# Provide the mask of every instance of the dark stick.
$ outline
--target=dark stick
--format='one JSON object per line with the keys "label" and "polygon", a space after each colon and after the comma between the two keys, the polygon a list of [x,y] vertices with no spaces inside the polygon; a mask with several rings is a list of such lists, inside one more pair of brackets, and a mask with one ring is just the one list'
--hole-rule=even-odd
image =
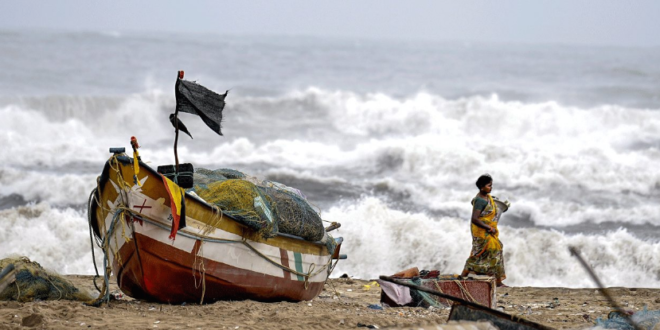
{"label": "dark stick", "polygon": [[460,304],[469,306],[475,309],[487,312],[505,319],[509,319],[526,324],[530,324],[539,329],[546,329],[551,330],[552,328],[539,324],[530,321],[518,316],[508,314],[488,307],[456,297],[431,289],[426,288],[421,286],[407,283],[388,276],[380,276],[379,279],[411,288],[420,291],[425,292],[456,302]]}
{"label": "dark stick", "polygon": [[607,299],[610,304],[617,312],[623,316],[625,320],[631,324],[636,330],[644,330],[636,324],[631,318],[630,315],[617,304],[603,285],[593,270],[588,264],[582,257],[577,249],[577,248],[570,246],[569,250],[573,256],[575,256],[591,277],[598,287],[601,294]]}
{"label": "dark stick", "polygon": [[[175,107],[175,124],[174,122],[175,130],[175,140],[174,144],[175,164],[175,181],[178,177],[179,169],[178,152],[177,148],[179,132],[178,123],[179,123],[178,116],[178,98]],[[184,71],[177,71],[177,81],[175,85],[175,97],[179,97],[177,92],[180,79],[183,79],[184,75]],[[177,183],[179,182],[174,182]]]}
{"label": "dark stick", "polygon": [[472,302],[456,297],[431,289],[426,288],[421,286],[400,281],[392,277],[386,276],[380,276],[379,279],[390,282],[417,290],[433,294],[443,298],[473,307],[480,309],[485,309],[493,312],[500,313],[505,314],[503,313],[492,309],[476,303]]}
{"label": "dark stick", "polygon": [[174,145],[175,165],[175,173],[178,174],[179,170],[179,164],[177,147],[178,141],[179,132],[178,125],[179,120],[178,119],[178,110],[179,109],[175,110],[175,138]]}

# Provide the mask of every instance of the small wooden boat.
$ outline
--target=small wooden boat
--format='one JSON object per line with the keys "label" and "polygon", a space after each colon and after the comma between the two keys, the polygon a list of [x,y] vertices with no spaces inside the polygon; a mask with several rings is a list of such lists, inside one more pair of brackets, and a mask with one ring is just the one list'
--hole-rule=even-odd
{"label": "small wooden boat", "polygon": [[[176,231],[174,239],[170,239],[173,223],[171,197],[160,173],[141,162],[137,163],[120,149],[115,149],[97,181],[98,187],[90,200],[90,225],[106,254],[106,275],[111,272],[123,292],[134,298],[166,303],[198,302],[205,303],[220,300],[296,301],[311,300],[320,293],[339,256],[340,238],[336,245],[307,241],[293,235],[281,234],[265,239],[255,231],[193,194],[185,193],[184,199],[186,226]],[[135,165],[139,165],[139,174],[135,174]],[[335,251],[328,251],[331,245]]]}

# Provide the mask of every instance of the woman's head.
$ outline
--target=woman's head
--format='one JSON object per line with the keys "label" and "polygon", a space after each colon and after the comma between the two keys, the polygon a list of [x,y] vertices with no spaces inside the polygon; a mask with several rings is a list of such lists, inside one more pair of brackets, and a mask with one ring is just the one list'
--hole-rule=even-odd
{"label": "woman's head", "polygon": [[480,176],[476,182],[476,186],[478,187],[480,191],[482,191],[486,193],[490,193],[490,191],[492,188],[492,184],[493,180],[491,176],[488,174],[484,174]]}

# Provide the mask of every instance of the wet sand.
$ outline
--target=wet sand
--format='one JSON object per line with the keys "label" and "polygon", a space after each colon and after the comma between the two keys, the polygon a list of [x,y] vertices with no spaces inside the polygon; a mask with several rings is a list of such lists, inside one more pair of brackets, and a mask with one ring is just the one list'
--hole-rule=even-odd
{"label": "wet sand", "polygon": [[[43,301],[24,303],[9,301],[0,301],[0,329],[18,329],[26,326],[38,329],[84,329],[88,328],[121,329],[131,328],[142,329],[349,329],[376,326],[380,329],[422,327],[447,323],[449,309],[435,308],[385,308],[381,310],[373,309],[368,306],[380,303],[380,287],[365,288],[371,281],[348,279],[330,279],[320,296],[311,301],[295,303],[284,302],[274,303],[263,303],[252,301],[226,301],[203,305],[190,304],[182,305],[159,304],[135,300],[125,296],[99,307],[89,307],[74,301]],[[597,317],[605,318],[612,309],[604,297],[594,289],[511,287],[497,289],[497,305],[507,313],[521,316],[529,320],[558,329],[582,329],[592,327]],[[610,292],[624,308],[634,311],[643,309],[646,304],[650,310],[660,310],[660,289],[645,289],[611,288]],[[96,294],[91,276],[67,275],[68,279],[75,285]],[[111,292],[118,292],[116,285],[111,287]]]}

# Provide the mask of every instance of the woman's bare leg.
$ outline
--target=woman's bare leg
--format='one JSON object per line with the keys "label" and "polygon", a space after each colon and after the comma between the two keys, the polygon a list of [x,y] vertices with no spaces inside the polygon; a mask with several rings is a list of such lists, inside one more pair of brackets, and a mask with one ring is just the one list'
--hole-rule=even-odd
{"label": "woman's bare leg", "polygon": [[499,287],[508,287],[507,285],[503,283],[503,280],[498,279],[496,282],[496,286]]}

